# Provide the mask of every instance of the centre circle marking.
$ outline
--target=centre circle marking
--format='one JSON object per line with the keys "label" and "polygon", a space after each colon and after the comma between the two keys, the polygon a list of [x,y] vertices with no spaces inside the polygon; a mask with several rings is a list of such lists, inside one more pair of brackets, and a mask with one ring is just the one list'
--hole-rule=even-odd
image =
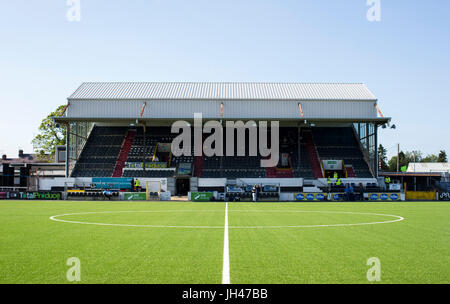
{"label": "centre circle marking", "polygon": [[[277,213],[313,213],[336,214],[368,215],[389,217],[395,219],[384,221],[368,222],[344,224],[327,224],[305,225],[291,225],[269,226],[229,226],[228,229],[269,229],[292,228],[303,228],[326,227],[334,227],[355,226],[383,224],[398,222],[405,220],[402,216],[386,214],[338,211],[320,211],[298,210],[229,210],[230,213],[234,212]],[[108,226],[133,227],[154,228],[180,228],[203,229],[224,229],[224,226],[188,226],[166,225],[150,225],[128,224],[99,223],[93,222],[72,221],[60,219],[60,217],[76,215],[101,214],[134,213],[197,213],[224,213],[220,210],[153,210],[151,211],[110,211],[88,212],[75,213],[55,215],[48,218],[53,221],[68,223],[89,225]]]}

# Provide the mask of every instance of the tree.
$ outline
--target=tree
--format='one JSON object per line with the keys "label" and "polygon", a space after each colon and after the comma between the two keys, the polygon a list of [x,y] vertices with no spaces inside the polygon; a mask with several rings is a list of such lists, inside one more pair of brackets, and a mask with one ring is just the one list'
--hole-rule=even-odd
{"label": "tree", "polygon": [[54,122],[53,117],[61,116],[66,106],[61,104],[54,112],[50,113],[47,117],[43,119],[39,127],[39,133],[32,141],[33,146],[34,150],[42,160],[50,161],[54,157],[56,146],[60,145],[64,145],[66,141],[66,129],[58,125]]}
{"label": "tree", "polygon": [[388,168],[387,159],[387,150],[380,144],[378,148],[378,166],[379,170],[386,171],[390,168]]}
{"label": "tree", "polygon": [[407,163],[407,164],[416,162],[421,162],[422,158],[422,152],[415,150],[414,150],[410,152],[407,151],[405,154],[405,156]]}
{"label": "tree", "polygon": [[[415,163],[423,162],[421,163],[429,162],[433,163],[440,162],[447,162],[447,156],[445,151],[443,150],[440,151],[439,155],[431,154],[427,155],[426,157],[422,157],[422,152],[417,150],[407,151],[405,153],[401,151],[399,154],[399,169],[404,166],[408,166],[411,163],[417,162]],[[397,156],[393,156],[389,161],[387,165],[387,170],[393,172],[397,172]],[[379,151],[379,167],[381,160],[380,160],[382,152],[381,151],[382,147],[380,144]]]}
{"label": "tree", "polygon": [[436,161],[440,162],[444,162],[442,163],[448,162],[447,155],[445,150],[441,150],[438,156],[438,160]]}
{"label": "tree", "polygon": [[438,162],[438,156],[434,154],[430,154],[420,160],[422,161],[420,162],[425,163],[434,163]]}
{"label": "tree", "polygon": [[[388,165],[388,170],[391,172],[396,172],[397,170],[397,156],[394,156],[389,160]],[[399,154],[399,171],[402,166],[407,166],[409,162],[408,161],[404,152],[400,151]]]}

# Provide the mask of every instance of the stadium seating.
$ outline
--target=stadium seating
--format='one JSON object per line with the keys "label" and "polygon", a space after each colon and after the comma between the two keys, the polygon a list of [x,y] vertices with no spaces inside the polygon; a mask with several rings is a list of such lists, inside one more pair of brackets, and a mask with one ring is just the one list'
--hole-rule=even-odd
{"label": "stadium seating", "polygon": [[313,172],[311,163],[309,159],[308,153],[304,144],[301,145],[300,156],[300,161],[298,158],[298,153],[293,153],[291,154],[291,158],[293,165],[294,171],[293,169],[294,177],[300,177],[310,179],[314,179],[314,174]]}
{"label": "stadium seating", "polygon": [[[184,163],[190,163],[190,164],[194,163],[197,158],[194,155],[194,148],[192,145],[191,150],[191,155],[189,156],[186,155],[176,156],[173,154],[171,156],[171,163],[170,161],[171,167],[178,167],[179,164]],[[203,159],[203,157],[197,157],[199,158]],[[192,141],[193,143],[193,138]]]}
{"label": "stadium seating", "polygon": [[266,177],[265,169],[260,166],[261,157],[257,156],[242,157],[236,156],[225,156],[221,157],[217,156],[211,157],[204,157],[203,166],[202,177],[220,177],[233,178],[256,177]]}
{"label": "stadium seating", "polygon": [[[193,164],[193,176],[213,178],[224,178],[267,177],[286,178],[299,177],[310,179],[322,177],[322,171],[319,159],[342,159],[347,167],[347,175],[350,177],[369,178],[373,177],[367,164],[354,133],[351,127],[326,127],[302,128],[302,135],[299,140],[297,128],[280,128],[280,153],[289,153],[289,165],[282,168],[265,168],[261,167],[262,156],[248,156],[244,157],[236,156],[194,156],[193,146],[191,150],[191,156],[174,156],[172,153],[170,159],[164,159],[173,170],[127,170],[124,163],[129,162],[135,163],[150,162],[155,152],[159,155],[158,143],[171,143],[177,135],[170,132],[170,127],[147,127],[145,135],[142,126],[130,131],[129,127],[105,127],[95,126],[92,131],[75,166],[71,177],[171,177],[175,175],[176,169],[180,164]],[[245,148],[248,155],[249,144],[247,139]]]}
{"label": "stadium seating", "polygon": [[330,159],[343,160],[345,165],[351,165],[355,177],[362,178],[373,178],[373,176],[366,161],[365,161],[364,157],[354,133],[351,127],[317,127],[311,129],[314,142],[317,148],[318,153],[321,159]]}
{"label": "stadium seating", "polygon": [[[132,142],[128,156],[127,162],[135,162],[140,163],[144,161],[147,162],[151,162],[155,153],[157,151],[159,143],[171,143],[176,136],[176,134],[172,134],[169,127],[147,127],[145,135],[143,128],[137,128],[136,134]],[[124,169],[123,174],[124,177],[173,177],[175,173],[175,170],[153,170],[149,168],[145,170],[130,170]],[[169,163],[170,167],[175,167],[181,163],[185,162],[189,163],[193,163],[193,157],[189,156],[184,156],[176,157],[172,155]]]}
{"label": "stadium seating", "polygon": [[111,177],[116,163],[128,128],[126,127],[100,127],[96,126],[93,129],[83,149],[71,175],[73,177]]}
{"label": "stadium seating", "polygon": [[265,169],[204,169],[203,172],[203,177],[208,178],[225,178],[223,177],[235,179],[236,178],[266,178]]}

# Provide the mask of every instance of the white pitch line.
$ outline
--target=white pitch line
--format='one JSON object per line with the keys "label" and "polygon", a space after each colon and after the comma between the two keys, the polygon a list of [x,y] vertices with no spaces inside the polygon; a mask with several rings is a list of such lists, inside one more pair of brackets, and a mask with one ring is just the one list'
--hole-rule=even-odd
{"label": "white pitch line", "polygon": [[228,227],[228,203],[226,203],[225,214],[224,236],[224,240],[223,259],[223,265],[222,280],[222,284],[230,284],[230,274],[229,253],[229,248]]}
{"label": "white pitch line", "polygon": [[[392,217],[396,218],[395,220],[378,222],[359,223],[347,224],[327,224],[305,225],[281,226],[230,226],[226,223],[228,229],[270,229],[295,228],[333,227],[356,226],[393,223],[395,222],[404,221],[403,217],[397,215],[370,213],[349,212],[341,211],[328,211],[284,210],[283,211],[277,210],[230,210],[230,212],[270,212],[303,213],[345,214],[364,215],[370,215]],[[225,226],[186,226],[164,225],[149,225],[127,224],[100,223],[90,222],[72,221],[60,219],[58,217],[78,215],[99,214],[130,213],[142,213],[147,212],[151,213],[188,212],[220,212],[216,210],[164,210],[150,211],[146,211],[110,211],[88,212],[65,214],[56,215],[49,217],[49,219],[58,222],[89,225],[108,226],[134,227],[155,228],[169,228],[192,229],[223,229]]]}

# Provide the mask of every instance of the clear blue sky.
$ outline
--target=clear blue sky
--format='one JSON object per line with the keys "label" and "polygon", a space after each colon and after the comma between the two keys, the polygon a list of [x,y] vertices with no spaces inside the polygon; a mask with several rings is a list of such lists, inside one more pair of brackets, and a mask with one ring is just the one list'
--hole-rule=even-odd
{"label": "clear blue sky", "polygon": [[403,150],[417,149],[429,154],[444,149],[450,152],[450,0],[381,0],[381,22],[368,22],[366,0],[245,0],[81,0],[81,22],[68,22],[66,0],[0,0],[0,152],[14,157],[20,147],[27,152],[32,151],[31,141],[36,133],[41,119],[58,106],[66,103],[66,99],[83,81],[250,81],[303,82],[364,82],[379,99],[379,104],[384,115],[392,117],[398,129],[381,131],[380,142],[393,154],[399,141]]}

